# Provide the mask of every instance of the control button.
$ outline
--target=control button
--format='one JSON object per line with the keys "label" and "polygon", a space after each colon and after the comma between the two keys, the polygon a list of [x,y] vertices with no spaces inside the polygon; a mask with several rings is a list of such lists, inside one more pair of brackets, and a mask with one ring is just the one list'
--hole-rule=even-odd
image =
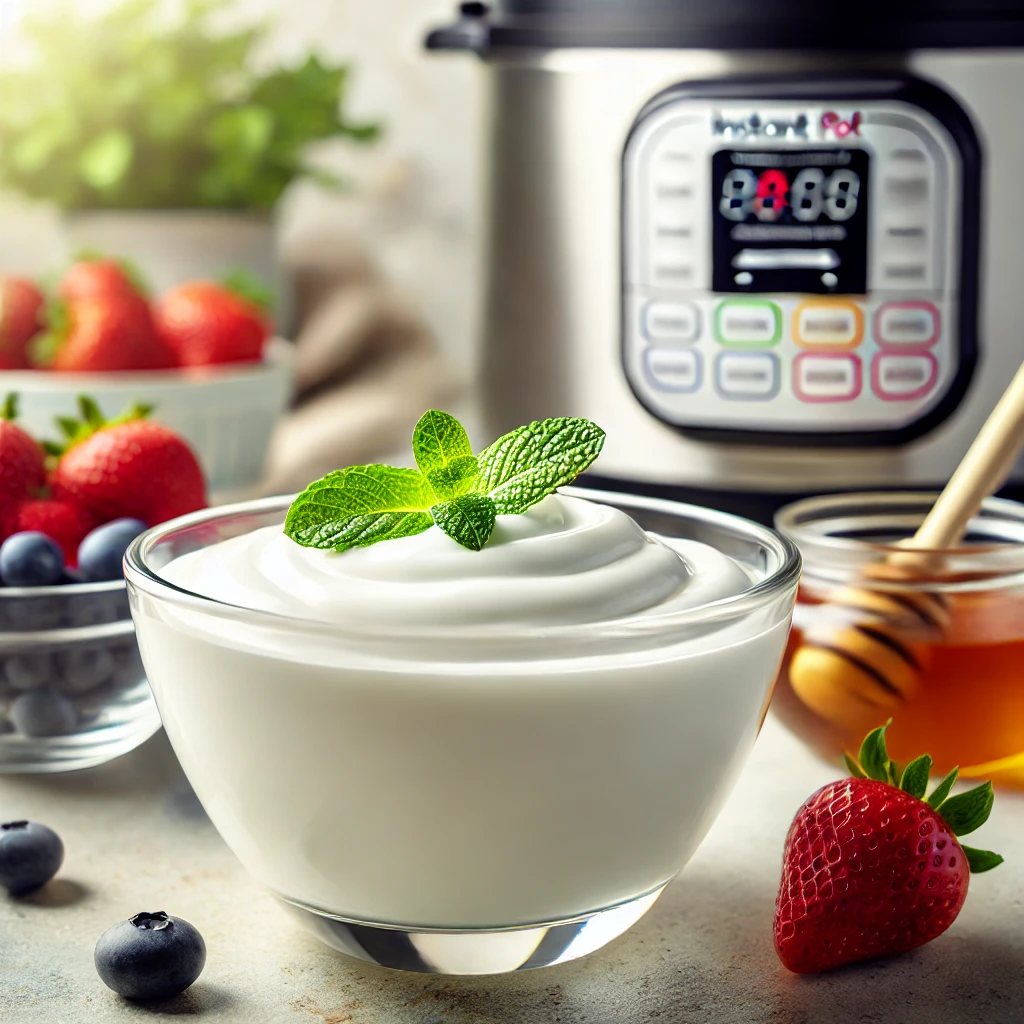
{"label": "control button", "polygon": [[733,300],[721,303],[715,310],[714,319],[715,338],[723,345],[747,347],[767,347],[776,344],[781,339],[782,318],[780,308],[771,302],[756,300]]}
{"label": "control button", "polygon": [[728,399],[757,401],[770,399],[779,392],[779,359],[772,353],[724,353],[717,356],[715,370],[715,386],[721,396]]}
{"label": "control button", "polygon": [[831,302],[809,301],[800,304],[794,313],[793,322],[794,340],[803,347],[822,347],[851,349],[859,345],[863,337],[863,315],[859,306],[849,302]]}
{"label": "control button", "polygon": [[875,340],[881,345],[904,345],[927,346],[933,345],[938,339],[940,334],[940,316],[935,306],[927,302],[896,302],[883,304],[875,315]]}
{"label": "control button", "polygon": [[854,400],[862,391],[862,370],[861,361],[857,356],[839,353],[805,353],[798,356],[794,362],[793,389],[798,398],[805,402],[835,402]]}
{"label": "control button", "polygon": [[934,384],[938,374],[938,364],[934,356],[929,353],[905,354],[893,354],[881,352],[876,355],[872,364],[872,386],[879,397],[892,401],[914,399],[927,394]]}
{"label": "control button", "polygon": [[693,349],[656,348],[650,347],[645,350],[643,357],[645,374],[652,385],[659,390],[681,393],[693,392],[699,388],[702,380],[702,362],[700,354]]}
{"label": "control button", "polygon": [[644,313],[644,333],[650,341],[667,341],[688,342],[695,341],[699,334],[700,316],[697,307],[689,303],[680,303],[661,301],[651,301],[646,305]]}

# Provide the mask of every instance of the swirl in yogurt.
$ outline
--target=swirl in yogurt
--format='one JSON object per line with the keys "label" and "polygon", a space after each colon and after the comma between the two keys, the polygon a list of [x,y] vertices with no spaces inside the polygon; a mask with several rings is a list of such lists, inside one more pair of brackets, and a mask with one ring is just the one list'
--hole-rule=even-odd
{"label": "swirl in yogurt", "polygon": [[596,623],[699,606],[740,593],[752,584],[745,571],[730,557],[700,542],[650,535],[620,509],[555,493],[521,515],[499,516],[491,539],[479,553],[462,547],[434,526],[421,534],[339,553],[301,547],[285,536],[279,527],[267,527],[176,559],[163,570],[164,578],[183,589],[234,605],[345,626],[392,624],[419,628],[485,624],[534,626]]}

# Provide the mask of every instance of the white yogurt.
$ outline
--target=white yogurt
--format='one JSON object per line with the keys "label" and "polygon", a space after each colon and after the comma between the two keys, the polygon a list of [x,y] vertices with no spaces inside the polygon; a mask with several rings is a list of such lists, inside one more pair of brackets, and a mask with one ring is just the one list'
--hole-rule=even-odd
{"label": "white yogurt", "polygon": [[[298,547],[273,526],[225,541],[170,562],[161,575],[179,587],[235,606],[275,613],[276,618],[207,611],[141,596],[135,611],[144,658],[171,741],[210,816],[246,866],[280,896],[351,919],[416,927],[491,928],[565,920],[657,890],[681,868],[706,833],[755,739],[784,647],[792,594],[753,614],[688,633],[661,630],[664,617],[741,593],[753,582],[741,565],[705,544],[650,537],[616,508],[554,495],[522,516],[500,517],[492,540],[480,553],[463,549],[438,530],[337,555]],[[536,633],[543,648],[464,655],[452,628],[504,628],[509,634]],[[368,650],[353,639],[386,623],[398,639],[405,630],[436,630],[448,639],[423,657],[384,644]],[[598,641],[612,621],[652,626],[645,640],[607,648]],[[579,643],[542,644],[545,627],[583,627]]]}
{"label": "white yogurt", "polygon": [[490,542],[479,552],[458,545],[438,529],[340,554],[302,547],[285,536],[279,527],[266,527],[175,560],[162,575],[185,589],[231,604],[347,626],[446,627],[478,624],[544,626],[605,622],[656,610],[661,613],[698,606],[743,592],[752,582],[736,562],[705,544],[683,540],[665,541],[647,534],[625,513],[609,506],[553,494],[522,515],[499,516]]}

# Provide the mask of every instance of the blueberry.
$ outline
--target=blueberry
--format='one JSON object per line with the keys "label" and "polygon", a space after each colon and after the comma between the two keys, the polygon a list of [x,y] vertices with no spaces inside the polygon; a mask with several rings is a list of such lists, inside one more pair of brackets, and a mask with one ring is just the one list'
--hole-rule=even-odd
{"label": "blueberry", "polygon": [[12,535],[0,545],[0,578],[7,586],[42,586],[55,584],[62,578],[65,562],[62,550],[56,542],[41,532],[26,531]]}
{"label": "blueberry", "polygon": [[66,697],[49,689],[36,689],[18,697],[11,705],[10,718],[17,731],[28,738],[46,738],[66,735],[74,731],[78,721],[78,714],[74,704]]}
{"label": "blueberry", "polygon": [[79,694],[87,692],[112,678],[115,668],[114,661],[108,649],[102,646],[84,647],[80,646],[58,652],[54,659],[61,680],[57,685],[62,692],[69,694]]}
{"label": "blueberry", "polygon": [[114,580],[123,577],[122,562],[125,551],[132,541],[147,528],[139,519],[123,518],[108,523],[93,530],[82,541],[78,550],[78,570],[83,580],[91,582]]}
{"label": "blueberry", "polygon": [[54,672],[52,660],[48,654],[36,653],[21,653],[8,655],[0,665],[5,679],[14,690],[27,691],[44,685],[51,681]]}
{"label": "blueberry", "polygon": [[63,843],[57,834],[47,827],[34,822],[20,820],[0,824],[0,884],[13,895],[20,895],[38,888],[46,883],[56,874],[62,863],[64,854]]}
{"label": "blueberry", "polygon": [[140,913],[107,929],[100,938],[95,949],[94,960],[97,971],[105,984],[123,997],[134,1000],[166,999],[179,994],[196,981],[205,966],[206,946],[199,932],[185,920],[160,912]]}

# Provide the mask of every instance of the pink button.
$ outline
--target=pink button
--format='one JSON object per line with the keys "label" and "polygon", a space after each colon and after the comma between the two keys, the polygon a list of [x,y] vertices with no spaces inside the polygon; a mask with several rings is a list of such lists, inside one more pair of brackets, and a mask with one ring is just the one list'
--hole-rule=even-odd
{"label": "pink button", "polygon": [[853,400],[862,392],[862,367],[859,357],[842,353],[803,353],[794,360],[793,389],[798,398],[805,402],[837,402]]}
{"label": "pink button", "polygon": [[940,315],[935,306],[928,302],[916,301],[884,303],[875,314],[874,329],[876,341],[883,346],[932,346],[940,337]]}
{"label": "pink button", "polygon": [[938,376],[938,363],[931,353],[897,354],[883,352],[876,354],[872,363],[872,386],[877,396],[888,401],[903,401],[917,398],[927,394],[932,388]]}

